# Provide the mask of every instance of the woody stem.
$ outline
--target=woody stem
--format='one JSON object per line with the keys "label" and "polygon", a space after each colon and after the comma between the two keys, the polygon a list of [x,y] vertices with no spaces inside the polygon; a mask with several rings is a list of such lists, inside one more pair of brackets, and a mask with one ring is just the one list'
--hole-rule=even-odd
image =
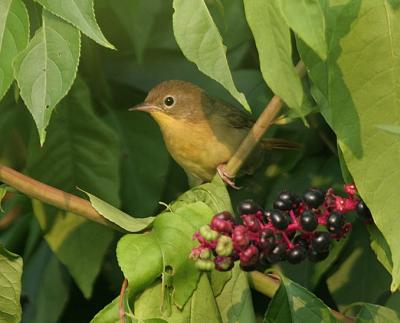
{"label": "woody stem", "polygon": [[[234,178],[237,173],[243,164],[262,137],[272,124],[275,119],[280,111],[283,104],[281,99],[279,96],[275,95],[268,104],[263,111],[239,147],[234,154],[230,159],[225,168],[225,172],[229,177]],[[306,71],[304,63],[301,60],[296,66],[296,70],[300,77],[304,76]]]}

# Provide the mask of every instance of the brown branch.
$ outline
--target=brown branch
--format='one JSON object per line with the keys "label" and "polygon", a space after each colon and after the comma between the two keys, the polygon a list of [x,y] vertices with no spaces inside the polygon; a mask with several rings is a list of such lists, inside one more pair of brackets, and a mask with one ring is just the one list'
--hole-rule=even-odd
{"label": "brown branch", "polygon": [[[250,286],[254,289],[267,297],[272,298],[275,294],[278,289],[280,284],[280,280],[278,276],[271,274],[264,274],[257,271],[253,271],[248,274],[249,282]],[[356,320],[332,309],[330,309],[331,313],[338,321],[350,323],[350,322],[354,322]]]}
{"label": "brown branch", "polygon": [[128,280],[125,278],[123,281],[120,292],[119,301],[119,313],[120,323],[125,323],[125,312],[124,299],[127,287],[128,287]]}
{"label": "brown branch", "polygon": [[12,169],[6,166],[0,164],[0,181],[10,186],[32,198],[34,198],[46,203],[75,214],[79,215],[96,222],[113,228],[118,230],[122,230],[120,228],[100,215],[92,206],[89,201],[86,200],[58,189],[35,180],[34,179]]}
{"label": "brown branch", "polygon": [[[245,161],[262,137],[272,124],[280,111],[283,104],[281,98],[275,95],[268,104],[254,124],[252,128],[239,147],[232,157],[231,157],[224,170],[229,177],[234,178],[237,173]],[[296,67],[298,73],[302,78],[305,74],[305,65],[301,60]]]}

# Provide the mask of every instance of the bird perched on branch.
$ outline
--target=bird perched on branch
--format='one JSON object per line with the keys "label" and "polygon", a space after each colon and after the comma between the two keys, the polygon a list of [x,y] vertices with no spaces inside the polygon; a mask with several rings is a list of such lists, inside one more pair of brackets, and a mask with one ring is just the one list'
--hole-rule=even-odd
{"label": "bird perched on branch", "polygon": [[[242,111],[206,94],[200,87],[185,81],[172,80],[163,82],[152,89],[148,94],[144,102],[130,109],[132,110],[148,112],[159,125],[167,148],[172,157],[184,170],[188,176],[190,185],[193,185],[212,180],[217,170],[226,183],[234,187],[234,183],[224,169],[224,165],[234,153],[254,123],[249,115]],[[243,168],[243,172],[250,174],[263,162],[264,148],[287,148],[292,145],[285,140],[263,139],[257,148],[250,155]]]}

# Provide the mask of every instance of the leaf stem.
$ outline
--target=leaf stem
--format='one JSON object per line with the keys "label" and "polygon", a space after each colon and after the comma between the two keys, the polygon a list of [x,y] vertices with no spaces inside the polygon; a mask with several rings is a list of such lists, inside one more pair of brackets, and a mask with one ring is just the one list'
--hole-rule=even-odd
{"label": "leaf stem", "polygon": [[0,181],[10,186],[32,198],[34,198],[56,207],[84,217],[88,219],[115,229],[120,230],[120,228],[100,215],[92,206],[89,201],[86,200],[58,189],[40,182],[8,167],[0,164]]}
{"label": "leaf stem", "polygon": [[[248,273],[249,282],[250,286],[254,289],[267,297],[272,298],[278,289],[280,284],[280,280],[278,276],[271,274],[265,274],[258,271],[254,271]],[[349,317],[337,311],[330,309],[332,315],[340,322],[345,322],[349,323],[351,322],[355,322],[354,318]]]}
{"label": "leaf stem", "polygon": [[[225,168],[225,172],[230,178],[234,178],[244,162],[261,139],[264,134],[269,128],[273,123],[277,116],[280,111],[283,104],[281,99],[279,96],[275,95],[268,104],[263,111],[239,147],[234,154],[230,159]],[[300,77],[304,76],[306,71],[304,63],[301,60],[296,66],[296,69]]]}

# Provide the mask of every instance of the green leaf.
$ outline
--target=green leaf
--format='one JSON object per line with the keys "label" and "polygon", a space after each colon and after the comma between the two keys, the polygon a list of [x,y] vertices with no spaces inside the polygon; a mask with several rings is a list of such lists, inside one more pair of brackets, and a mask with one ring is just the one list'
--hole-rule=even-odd
{"label": "green leaf", "polygon": [[400,134],[400,126],[394,125],[376,125],[376,127],[389,133],[399,136]]}
{"label": "green leaf", "polygon": [[139,218],[135,218],[127,214],[116,208],[104,201],[89,193],[84,191],[88,196],[92,205],[103,217],[129,232],[133,232],[132,233],[141,231],[145,229],[151,225],[155,218],[156,217]]}
{"label": "green leaf", "polygon": [[58,322],[68,301],[70,290],[70,280],[64,268],[49,248],[43,239],[32,257],[26,265],[24,269],[22,293],[28,301],[24,306],[22,322],[36,323],[53,322]]}
{"label": "green leaf", "polygon": [[105,306],[102,310],[98,312],[94,318],[89,322],[92,323],[120,323],[119,312],[119,301],[120,297],[119,296],[112,301],[112,302]]}
{"label": "green leaf", "polygon": [[171,212],[164,212],[157,216],[153,223],[153,228],[150,234],[129,234],[124,236],[119,242],[117,248],[117,254],[118,262],[131,287],[135,294],[147,287],[162,273],[171,268],[173,273],[174,303],[181,309],[191,296],[197,285],[200,273],[195,267],[193,261],[188,257],[192,248],[197,244],[192,239],[193,234],[200,226],[209,221],[214,213],[207,205],[202,202],[196,202],[191,204],[187,204],[175,209]]}
{"label": "green leaf", "polygon": [[[118,159],[119,149],[115,133],[99,119],[94,112],[87,87],[81,80],[77,79],[69,95],[60,104],[48,130],[49,138],[41,149],[36,140],[32,140],[27,163],[27,173],[36,179],[71,193],[76,193],[76,187],[81,187],[90,191],[115,205],[119,204],[118,190],[120,181]],[[45,215],[38,213],[34,214],[40,219],[42,229],[46,228],[46,237],[52,249],[60,260],[65,264],[84,293],[88,297],[91,293],[92,285],[99,271],[103,259],[113,235],[112,231],[88,220],[72,215],[49,214],[55,210],[46,210]]]}
{"label": "green leaf", "polygon": [[20,322],[21,316],[21,306],[20,302],[21,286],[22,262],[22,258],[15,254],[8,251],[0,243],[0,287],[1,291],[0,296],[0,322],[16,323]]}
{"label": "green leaf", "polygon": [[253,323],[257,322],[256,321],[250,288],[248,284],[247,273],[241,270],[237,263],[232,270],[232,278],[225,284],[223,289],[216,299],[219,311],[220,311],[223,323],[224,322]]}
{"label": "green leaf", "polygon": [[5,185],[0,185],[0,211],[3,212],[4,212],[4,210],[2,206],[2,201],[7,192],[7,186]]}
{"label": "green leaf", "polygon": [[[52,250],[61,262],[66,265],[71,275],[75,280],[86,298],[90,298],[92,294],[93,284],[101,268],[102,261],[106,251],[113,237],[113,232],[108,228],[99,224],[89,221],[72,213],[68,213],[59,212],[56,214],[50,215],[46,213],[41,202],[33,199],[33,205],[34,213],[42,229],[45,233],[44,237]],[[48,220],[54,218],[52,222]]]}
{"label": "green leaf", "polygon": [[201,274],[198,285],[192,296],[182,310],[179,309],[170,303],[171,293],[163,287],[163,283],[157,282],[147,289],[139,296],[134,305],[135,311],[135,317],[141,322],[181,322],[204,323],[202,322],[222,323],[221,317],[217,305],[213,296],[211,287],[206,274]]}
{"label": "green leaf", "polygon": [[34,0],[36,1],[49,11],[71,23],[83,33],[101,45],[108,48],[115,49],[113,45],[109,43],[102,33],[96,21],[94,10],[94,0],[66,1],[60,0]]}
{"label": "green leaf", "polygon": [[323,12],[319,0],[281,0],[279,1],[282,14],[286,22],[291,29],[311,48],[323,59],[326,59],[327,53],[327,46],[325,38],[325,21]]}
{"label": "green leaf", "polygon": [[372,250],[376,253],[377,258],[389,273],[391,273],[393,268],[392,258],[389,246],[386,241],[382,234],[379,230],[375,225],[368,225],[367,228],[370,235],[370,243]]}
{"label": "green leaf", "polygon": [[46,134],[45,130],[49,122],[52,111],[56,105],[67,93],[72,85],[75,78],[79,61],[80,49],[80,34],[78,30],[69,24],[47,12],[43,10],[43,25],[35,34],[27,46],[16,58],[14,62],[14,73],[20,89],[20,94],[32,115],[38,129],[41,144],[43,144],[45,139]]}
{"label": "green leaf", "polygon": [[[337,267],[333,273],[327,278],[327,284],[333,298],[339,309],[343,309],[350,304],[356,301],[360,301],[376,303],[389,289],[390,281],[390,276],[382,266],[376,259],[375,255],[370,248],[369,243],[368,234],[363,223],[354,223],[350,241],[347,244],[338,261]],[[352,286],[357,286],[357,288],[352,288]]]}
{"label": "green leaf", "polygon": [[28,13],[24,4],[21,0],[1,0],[0,3],[0,101],[13,81],[13,75],[12,62],[17,54],[26,47],[29,37],[29,20]]}
{"label": "green leaf", "polygon": [[186,58],[196,64],[199,70],[223,85],[236,100],[241,103],[246,110],[250,111],[250,108],[243,93],[239,92],[235,87],[226,57],[226,49],[223,44],[221,36],[203,0],[194,0],[189,2],[182,0],[173,0],[173,6],[175,10],[173,17],[173,27],[176,40]]}
{"label": "green leaf", "polygon": [[400,285],[400,241],[395,228],[400,226],[398,211],[400,207],[400,201],[397,197],[400,193],[400,172],[398,166],[400,162],[400,142],[397,137],[379,129],[376,125],[398,124],[400,120],[398,105],[398,98],[400,94],[399,78],[400,58],[397,54],[400,43],[399,30],[400,10],[395,10],[385,1],[352,1],[339,5],[328,5],[327,1],[324,8],[326,17],[328,52],[327,62],[323,62],[308,48],[303,44],[298,46],[302,57],[309,71],[310,77],[329,103],[321,110],[325,118],[335,132],[346,163],[354,179],[361,196],[372,212],[376,225],[385,238],[391,249],[393,264],[391,291],[397,290]]}
{"label": "green leaf", "polygon": [[379,323],[396,322],[400,322],[400,315],[391,309],[386,307],[373,304],[363,303],[357,303],[350,306],[359,308],[355,321],[359,323]]}
{"label": "green leaf", "polygon": [[259,54],[261,71],[266,82],[275,94],[281,97],[289,107],[293,108],[300,112],[300,110],[303,100],[303,91],[300,78],[295,69],[292,62],[292,51],[289,27],[286,25],[280,9],[276,1],[252,0],[245,0],[244,2],[246,17],[253,34]]}
{"label": "green leaf", "polygon": [[179,206],[179,202],[192,203],[200,201],[205,203],[211,208],[214,213],[218,213],[224,211],[228,211],[233,213],[232,206],[230,200],[229,194],[227,190],[225,185],[219,175],[218,175],[213,178],[212,182],[203,184],[198,186],[194,187],[180,196],[174,204],[171,205],[172,209]]}
{"label": "green leaf", "polygon": [[281,276],[281,285],[269,304],[264,321],[265,322],[291,322],[295,323],[300,322],[308,323],[331,322],[338,322],[332,315],[329,308],[319,299],[313,294],[301,286],[291,281],[287,278]]}

